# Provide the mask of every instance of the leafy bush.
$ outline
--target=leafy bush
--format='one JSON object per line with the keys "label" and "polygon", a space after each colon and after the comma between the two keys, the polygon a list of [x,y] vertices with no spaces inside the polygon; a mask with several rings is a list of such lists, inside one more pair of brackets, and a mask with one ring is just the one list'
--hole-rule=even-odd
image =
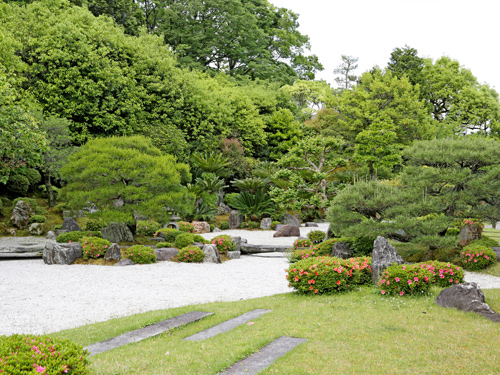
{"label": "leafy bush", "polygon": [[170,242],[160,242],[156,244],[156,248],[171,248],[175,247],[175,244]]}
{"label": "leafy bush", "polygon": [[24,171],[24,175],[25,175],[29,182],[29,187],[31,187],[32,188],[37,186],[41,181],[41,175],[37,170],[32,168],[29,168]]}
{"label": "leafy bush", "polygon": [[229,193],[224,196],[224,203],[231,207],[234,207],[233,202],[235,198],[235,197],[239,196],[239,193]]}
{"label": "leafy bush", "polygon": [[326,237],[326,233],[322,231],[318,230],[312,230],[314,231],[310,231],[307,236],[313,243],[318,243],[322,242],[325,238]]}
{"label": "leafy bush", "polygon": [[29,181],[27,177],[19,174],[15,174],[10,176],[7,184],[7,189],[12,193],[16,195],[25,195],[28,191],[30,185]]}
{"label": "leafy bush", "polygon": [[15,334],[10,336],[0,336],[0,373],[12,375],[31,374],[74,374],[85,375],[90,373],[87,367],[89,363],[87,359],[88,353],[83,347],[68,340],[62,339],[56,339],[46,336],[19,335]]}
{"label": "leafy bush", "polygon": [[89,220],[98,219],[102,219],[107,227],[111,223],[125,223],[134,234],[136,233],[136,221],[134,217],[131,213],[117,211],[115,210],[102,210],[88,215]]}
{"label": "leafy bush", "polygon": [[317,251],[312,248],[308,248],[310,249],[302,249],[294,250],[291,255],[289,261],[290,263],[294,263],[304,259],[308,259],[309,258],[318,256]]}
{"label": "leafy bush", "polygon": [[210,232],[213,232],[216,226],[215,224],[209,224],[210,226]]}
{"label": "leafy bush", "polygon": [[30,217],[29,221],[30,225],[32,223],[45,223],[46,221],[46,217],[42,215],[34,215]]}
{"label": "leafy bush", "polygon": [[157,262],[157,257],[153,249],[149,247],[142,245],[135,245],[128,248],[122,250],[122,255],[126,258],[132,261],[137,264],[149,264]]}
{"label": "leafy bush", "polygon": [[155,238],[159,233],[163,233],[165,236],[166,243],[167,242],[175,242],[176,237],[182,233],[182,232],[174,228],[161,228],[154,234]]}
{"label": "leafy bush", "polygon": [[104,257],[107,250],[111,245],[109,241],[101,238],[95,237],[83,237],[81,241],[82,243],[83,257],[85,260],[92,259],[96,259],[100,257]]}
{"label": "leafy bush", "polygon": [[419,267],[427,269],[433,274],[432,283],[437,285],[441,287],[448,287],[451,285],[461,283],[464,281],[464,272],[462,268],[456,265],[450,263],[446,263],[437,261],[430,261],[426,262],[419,263]]}
{"label": "leafy bush", "polygon": [[305,294],[329,294],[343,291],[349,288],[349,275],[348,271],[342,264],[340,259],[332,257],[316,257],[302,260],[293,264],[286,270],[287,274],[286,278],[289,282],[289,286],[294,288],[298,293]]}
{"label": "leafy bush", "polygon": [[191,245],[183,248],[179,250],[179,252],[177,256],[180,261],[183,262],[203,262],[205,255],[203,251],[204,250],[202,250],[196,246]]}
{"label": "leafy bush", "polygon": [[460,229],[456,228],[448,228],[445,234],[447,236],[458,236],[460,232]]}
{"label": "leafy bush", "polygon": [[194,229],[194,225],[192,223],[186,222],[181,222],[183,221],[179,222],[178,221],[179,229],[182,233],[183,232],[193,233]]}
{"label": "leafy bush", "polygon": [[472,271],[481,270],[486,268],[496,263],[497,261],[497,257],[494,251],[490,248],[485,246],[477,245],[469,245],[464,247],[461,253],[462,261],[466,270]]}
{"label": "leafy bush", "polygon": [[499,243],[495,240],[483,235],[482,238],[483,239],[479,239],[471,241],[468,245],[476,245],[488,247],[496,247],[500,246]]}
{"label": "leafy bush", "polygon": [[429,248],[432,250],[445,247],[455,247],[457,244],[457,238],[453,236],[428,235],[427,235],[423,235],[411,241],[430,247]]}
{"label": "leafy bush", "polygon": [[239,211],[243,215],[248,217],[253,216],[259,218],[267,214],[268,215],[273,212],[271,199],[267,193],[261,191],[257,191],[253,194],[247,191],[243,191],[237,196],[235,196],[232,202],[233,207]]}
{"label": "leafy bush", "polygon": [[153,220],[139,220],[136,225],[136,232],[138,235],[145,236],[152,236],[160,229],[161,225],[157,222]]}
{"label": "leafy bush", "polygon": [[366,236],[362,236],[358,237],[355,237],[350,246],[352,253],[353,256],[358,257],[369,256],[373,251],[374,243],[375,239],[374,237]]}
{"label": "leafy bush", "polygon": [[229,229],[229,226],[227,221],[224,221],[220,223],[220,228],[221,230],[225,230]]}
{"label": "leafy bush", "polygon": [[23,197],[19,197],[15,199],[14,198],[12,205],[14,208],[18,201],[22,201],[21,200],[30,205],[35,211],[38,207],[38,205],[35,199],[31,198]]}
{"label": "leafy bush", "polygon": [[180,233],[175,239],[175,246],[180,249],[185,247],[194,243],[194,236],[193,234],[188,232],[183,232],[185,233]]}
{"label": "leafy bush", "polygon": [[278,222],[280,221],[272,221],[271,223],[271,227],[269,227],[273,230],[276,230],[277,225],[282,223]]}
{"label": "leafy bush", "polygon": [[252,229],[259,228],[261,224],[255,221],[249,221],[247,222],[242,222],[242,225],[241,223],[240,228],[245,229]]}
{"label": "leafy bush", "polygon": [[233,251],[235,246],[233,242],[231,240],[229,235],[221,235],[214,237],[211,241],[211,243],[216,245],[218,250],[220,254],[225,254],[229,251]]}
{"label": "leafy bush", "polygon": [[329,256],[331,253],[333,249],[334,244],[337,242],[337,239],[328,239],[314,246],[315,253],[319,256]]}
{"label": "leafy bush", "polygon": [[357,285],[372,284],[372,274],[371,265],[372,257],[354,257],[347,259],[341,259],[341,263],[348,271],[350,278],[350,285]]}
{"label": "leafy bush", "polygon": [[312,241],[309,239],[300,239],[300,238],[294,241],[293,247],[294,249],[301,248],[311,248],[312,246]]}
{"label": "leafy bush", "polygon": [[109,224],[105,222],[105,220],[100,217],[97,218],[95,218],[89,219],[89,220],[86,224],[86,225],[85,229],[88,231],[99,231],[104,228]]}
{"label": "leafy bush", "polygon": [[102,238],[102,235],[100,231],[74,231],[72,232],[62,233],[56,237],[56,242],[61,243],[78,242],[82,242],[82,238],[85,237],[95,237]]}
{"label": "leafy bush", "polygon": [[389,295],[416,295],[426,293],[429,289],[434,276],[427,268],[423,268],[418,264],[411,265],[393,265],[388,267],[382,274],[378,283],[382,294]]}
{"label": "leafy bush", "polygon": [[198,234],[197,234],[195,235],[194,236],[194,242],[199,242],[205,244],[211,243],[210,242],[210,241],[206,239],[202,236]]}

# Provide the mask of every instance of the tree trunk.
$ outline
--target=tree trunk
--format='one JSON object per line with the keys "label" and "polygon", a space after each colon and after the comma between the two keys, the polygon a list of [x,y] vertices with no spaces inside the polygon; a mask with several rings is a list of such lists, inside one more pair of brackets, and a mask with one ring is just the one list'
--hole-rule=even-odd
{"label": "tree trunk", "polygon": [[45,185],[48,198],[48,202],[50,208],[55,206],[55,201],[54,194],[52,189],[51,180],[51,173],[49,168],[46,168],[45,173]]}

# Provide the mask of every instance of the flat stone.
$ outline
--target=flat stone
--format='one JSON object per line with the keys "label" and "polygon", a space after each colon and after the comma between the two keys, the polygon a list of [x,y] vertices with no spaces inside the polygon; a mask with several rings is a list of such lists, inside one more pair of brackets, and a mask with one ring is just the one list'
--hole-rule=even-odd
{"label": "flat stone", "polygon": [[307,222],[305,226],[306,227],[318,227],[318,224],[314,222]]}
{"label": "flat stone", "polygon": [[184,339],[184,340],[195,341],[199,341],[204,340],[229,331],[252,320],[257,318],[264,314],[269,312],[272,310],[257,309],[243,314],[235,318],[226,321],[210,328],[195,334]]}
{"label": "flat stone", "polygon": [[168,261],[179,253],[178,249],[174,248],[158,248],[154,250],[157,257],[157,261]]}
{"label": "flat stone", "polygon": [[240,259],[241,255],[241,251],[229,251],[228,250],[227,255],[230,259]]}
{"label": "flat stone", "polygon": [[77,259],[82,257],[83,253],[81,244],[77,242],[69,243],[58,243],[54,240],[47,240],[42,254],[44,263],[51,265],[56,264],[69,265],[73,263]]}
{"label": "flat stone", "polygon": [[128,266],[135,265],[135,264],[132,260],[128,259],[122,259],[113,266],[120,266],[118,267],[124,266]]}
{"label": "flat stone", "polygon": [[62,228],[64,230],[66,230],[70,232],[73,231],[81,231],[81,229],[74,218],[70,217],[65,217],[64,220]]}
{"label": "flat stone", "polygon": [[15,259],[34,258],[41,258],[42,256],[42,252],[29,252],[25,253],[0,253],[0,259],[11,259],[9,258]]}
{"label": "flat stone", "polygon": [[283,252],[271,252],[267,253],[261,253],[247,254],[248,256],[264,258],[285,258],[288,256]]}
{"label": "flat stone", "polygon": [[32,253],[37,254],[42,252],[45,246],[46,239],[38,237],[2,237],[0,240],[0,254],[13,254],[13,255],[25,253]]}
{"label": "flat stone", "polygon": [[282,227],[273,234],[273,237],[300,237],[300,230],[299,226],[291,225],[285,225]]}
{"label": "flat stone", "polygon": [[241,243],[241,248],[240,250],[242,254],[253,254],[257,253],[276,252],[283,252],[290,248],[292,246],[282,245],[263,245],[245,244]]}
{"label": "flat stone", "polygon": [[200,320],[205,317],[214,314],[209,312],[193,311],[188,313],[147,326],[143,328],[128,332],[113,338],[91,345],[85,348],[90,352],[90,355],[96,355],[130,343],[138,342],[157,335],[177,327]]}
{"label": "flat stone", "polygon": [[[157,236],[159,237],[153,237],[148,239],[151,241],[163,242],[165,239],[166,238],[159,235]],[[164,233],[159,232],[162,234]]]}
{"label": "flat stone", "polygon": [[268,367],[278,359],[299,345],[308,340],[306,339],[289,337],[280,337],[263,348],[258,352],[251,355],[243,360],[238,362],[220,374],[221,375],[236,375],[247,374],[251,375],[256,374]]}

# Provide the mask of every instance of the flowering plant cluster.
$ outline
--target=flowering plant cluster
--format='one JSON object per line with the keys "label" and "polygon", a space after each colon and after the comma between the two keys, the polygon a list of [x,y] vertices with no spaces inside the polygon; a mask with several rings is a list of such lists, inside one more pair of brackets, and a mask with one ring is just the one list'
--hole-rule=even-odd
{"label": "flowering plant cluster", "polygon": [[215,237],[214,237],[211,242],[211,243],[216,245],[218,250],[220,254],[225,254],[229,251],[233,251],[235,246],[231,239],[229,235],[220,235]]}
{"label": "flowering plant cluster", "polygon": [[477,226],[483,228],[484,228],[484,221],[483,223],[480,219],[474,218],[463,218],[462,221],[461,225],[463,226],[468,225],[473,226]]}
{"label": "flowering plant cluster", "polygon": [[104,256],[107,250],[111,245],[110,241],[100,238],[90,236],[82,238],[81,242],[83,254],[83,258],[86,260],[91,259],[96,259]]}
{"label": "flowering plant cluster", "polygon": [[178,222],[179,227],[179,231],[184,232],[193,233],[194,231],[194,226],[192,223],[180,221],[181,222]]}
{"label": "flowering plant cluster", "polygon": [[70,341],[61,339],[55,339],[45,336],[35,336],[13,335],[11,336],[0,336],[0,374],[18,375],[19,374],[40,374],[44,375],[55,374],[73,374],[84,375],[89,374],[87,357],[89,353],[78,345]]}
{"label": "flowering plant cluster", "polygon": [[326,237],[326,233],[322,231],[318,230],[314,230],[310,232],[309,232],[307,236],[313,243],[318,243],[322,242],[325,238]]}
{"label": "flowering plant cluster", "polygon": [[160,229],[161,225],[157,222],[153,220],[138,220],[136,226],[136,231],[138,235],[145,236],[152,236]]}
{"label": "flowering plant cluster", "polygon": [[272,221],[271,224],[270,229],[275,230],[276,230],[277,225],[282,223],[278,222],[280,221]]}
{"label": "flowering plant cluster", "polygon": [[431,284],[434,276],[428,269],[417,264],[411,265],[393,265],[388,267],[382,274],[378,282],[378,285],[381,289],[381,293],[385,295],[415,295],[425,293],[429,290]]}
{"label": "flowering plant cluster", "polygon": [[357,285],[372,284],[372,274],[371,265],[372,257],[358,257],[356,258],[342,259],[341,263],[348,272],[350,277],[350,285]]}
{"label": "flowering plant cluster", "polygon": [[309,239],[300,239],[300,238],[294,241],[293,247],[294,249],[301,248],[311,248],[312,246],[312,241]]}
{"label": "flowering plant cluster", "polygon": [[155,252],[152,248],[142,245],[135,245],[125,249],[121,251],[124,258],[130,259],[132,261],[137,264],[148,264],[157,262],[157,257]]}
{"label": "flowering plant cluster", "polygon": [[307,259],[311,257],[315,257],[318,256],[315,251],[311,248],[307,249],[300,249],[293,251],[290,257],[289,261],[290,263],[294,263],[304,259]]}
{"label": "flowering plant cluster", "polygon": [[101,218],[100,217],[95,219],[90,219],[86,224],[86,230],[89,231],[99,231],[107,226],[105,221]]}
{"label": "flowering plant cluster", "polygon": [[192,245],[190,245],[179,250],[179,252],[177,256],[180,262],[203,262],[205,255],[203,251],[199,247]]}
{"label": "flowering plant cluster", "polygon": [[328,239],[314,246],[313,249],[319,257],[320,256],[327,256],[331,255],[333,248],[334,245],[337,241],[337,239]]}
{"label": "flowering plant cluster", "polygon": [[481,270],[486,268],[496,263],[497,261],[497,257],[494,251],[490,248],[485,246],[472,244],[463,248],[460,254],[461,254],[462,261],[465,269],[470,271]]}
{"label": "flowering plant cluster", "polygon": [[462,268],[456,265],[450,263],[446,263],[437,261],[428,261],[426,262],[418,263],[419,267],[429,270],[433,274],[432,283],[437,285],[441,287],[448,287],[454,284],[462,283],[464,280],[464,272]]}
{"label": "flowering plant cluster", "polygon": [[290,268],[285,270],[287,273],[286,277],[289,282],[289,286],[297,290],[297,292],[304,294],[328,294],[340,292],[348,289],[349,285],[349,270],[342,265],[342,260],[334,257],[315,257],[302,260],[294,264],[290,265]]}
{"label": "flowering plant cluster", "polygon": [[260,226],[261,225],[257,222],[253,221],[249,221],[247,222],[242,222],[240,226],[240,228],[245,229],[250,229],[259,228]]}

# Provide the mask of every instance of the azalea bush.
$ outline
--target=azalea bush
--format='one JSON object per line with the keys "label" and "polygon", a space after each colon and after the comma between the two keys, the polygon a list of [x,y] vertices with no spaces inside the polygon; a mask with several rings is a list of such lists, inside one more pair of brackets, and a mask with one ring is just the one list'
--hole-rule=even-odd
{"label": "azalea bush", "polygon": [[194,236],[194,242],[199,242],[203,244],[207,244],[211,242],[210,241],[206,239],[202,236],[198,234],[197,234],[195,235]]}
{"label": "azalea bush", "polygon": [[160,242],[155,245],[156,248],[174,248],[175,246],[175,244],[174,243],[166,242]]}
{"label": "azalea bush", "polygon": [[104,256],[107,250],[111,245],[110,241],[100,238],[96,237],[92,237],[83,237],[81,242],[83,254],[83,258],[86,260],[91,259],[96,259]]}
{"label": "azalea bush", "polygon": [[294,249],[301,248],[308,248],[312,247],[312,241],[309,239],[298,239],[294,241],[293,247]]}
{"label": "azalea bush", "polygon": [[203,251],[199,247],[192,245],[183,248],[179,250],[179,252],[177,256],[178,260],[182,262],[203,262],[205,255]]}
{"label": "azalea bush", "polygon": [[240,228],[245,229],[252,229],[259,228],[261,224],[255,221],[246,221],[241,223]]}
{"label": "azalea bush", "polygon": [[179,227],[179,231],[184,232],[193,233],[194,229],[194,225],[193,224],[188,222],[187,222],[182,221],[178,222]]}
{"label": "azalea bush", "polygon": [[91,218],[86,224],[86,225],[85,229],[88,231],[99,231],[107,226],[107,224],[105,220],[103,218],[99,217],[97,218]]}
{"label": "azalea bush", "polygon": [[417,295],[427,293],[433,280],[434,274],[425,267],[421,267],[418,263],[411,265],[393,265],[388,267],[382,274],[378,283],[378,285],[381,289],[381,293],[385,295],[397,295],[401,296],[406,295]]}
{"label": "azalea bush", "polygon": [[157,257],[154,250],[148,246],[140,245],[135,245],[128,248],[122,250],[122,255],[123,257],[132,261],[137,264],[149,264],[157,262]]}
{"label": "azalea bush", "polygon": [[307,249],[298,249],[292,252],[292,253],[289,260],[290,263],[294,263],[304,259],[308,259],[309,258],[319,256],[313,248],[309,248]]}
{"label": "azalea bush", "polygon": [[318,230],[314,230],[310,232],[309,232],[307,236],[313,243],[318,243],[322,242],[325,238],[326,237],[326,233],[322,231]]}
{"label": "azalea bush", "polygon": [[89,363],[87,359],[88,353],[83,347],[68,340],[60,339],[56,339],[46,336],[20,335],[15,334],[10,336],[0,336],[0,374],[12,375],[31,374],[64,374],[85,375],[90,373],[88,367]]}
{"label": "azalea bush", "polygon": [[462,259],[463,264],[465,269],[471,271],[475,271],[484,269],[492,265],[497,263],[497,257],[494,251],[489,247],[478,245],[473,244],[467,246],[463,248],[460,254]]}
{"label": "azalea bush", "polygon": [[174,242],[177,236],[182,233],[182,232],[174,228],[160,228],[154,235],[155,237],[159,236],[164,237],[167,242]]}
{"label": "azalea bush", "polygon": [[229,235],[221,235],[214,237],[211,242],[212,244],[216,245],[217,249],[218,250],[220,254],[225,254],[229,251],[233,251],[235,246],[231,239]]}
{"label": "azalea bush", "polygon": [[157,222],[153,220],[139,220],[136,225],[136,231],[137,235],[146,236],[152,236],[160,229],[161,225]]}
{"label": "azalea bush", "polygon": [[452,285],[464,282],[464,272],[462,268],[458,266],[451,263],[447,263],[436,261],[428,261],[426,262],[419,263],[419,266],[428,270],[433,274],[432,283],[437,285],[441,287],[448,287]]}
{"label": "azalea bush", "polygon": [[272,221],[271,224],[270,229],[275,230],[276,230],[277,225],[282,224],[278,221]]}
{"label": "azalea bush", "polygon": [[175,238],[175,246],[180,249],[192,244],[195,242],[193,233],[185,232],[180,234]]}
{"label": "azalea bush", "polygon": [[341,263],[343,267],[347,270],[350,277],[349,281],[351,285],[357,285],[372,284],[372,274],[371,265],[372,257],[355,257],[353,258],[345,259],[341,259]]}
{"label": "azalea bush", "polygon": [[328,239],[314,246],[313,250],[314,249],[317,255],[322,256],[327,256],[331,254],[333,249],[334,244],[337,242],[337,239]]}

